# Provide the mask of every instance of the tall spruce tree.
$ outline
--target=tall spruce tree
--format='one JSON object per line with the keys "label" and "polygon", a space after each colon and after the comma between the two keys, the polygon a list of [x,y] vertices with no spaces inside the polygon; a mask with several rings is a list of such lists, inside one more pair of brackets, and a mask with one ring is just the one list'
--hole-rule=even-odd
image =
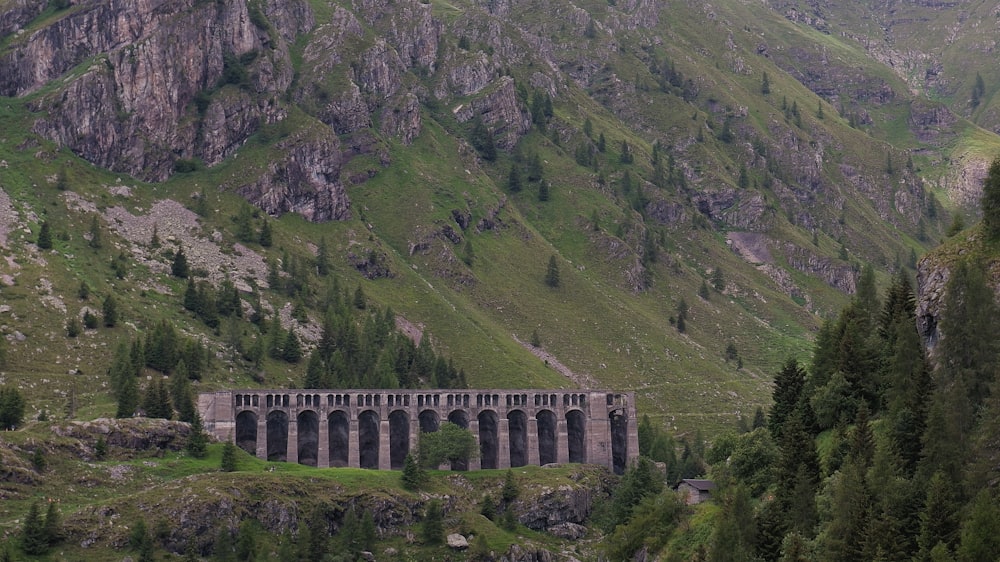
{"label": "tall spruce tree", "polygon": [[777,441],[782,438],[784,423],[798,407],[801,401],[806,378],[805,373],[794,358],[789,358],[775,379],[775,384],[773,394],[773,402],[768,420],[768,429]]}
{"label": "tall spruce tree", "polygon": [[29,555],[34,556],[45,554],[49,548],[49,544],[44,521],[40,512],[39,502],[35,501],[31,505],[24,521],[21,534],[21,547],[24,552]]}

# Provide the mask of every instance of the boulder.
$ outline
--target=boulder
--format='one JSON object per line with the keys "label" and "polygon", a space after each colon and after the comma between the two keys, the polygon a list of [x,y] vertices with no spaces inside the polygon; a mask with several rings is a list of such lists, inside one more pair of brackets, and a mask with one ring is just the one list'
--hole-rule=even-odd
{"label": "boulder", "polygon": [[454,533],[447,536],[447,543],[448,547],[457,550],[464,550],[468,548],[469,544],[466,538],[460,534]]}

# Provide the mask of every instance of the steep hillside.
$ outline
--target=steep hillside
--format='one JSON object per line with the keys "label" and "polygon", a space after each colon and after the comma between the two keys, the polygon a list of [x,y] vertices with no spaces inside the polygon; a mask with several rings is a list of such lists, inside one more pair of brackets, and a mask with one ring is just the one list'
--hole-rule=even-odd
{"label": "steep hillside", "polygon": [[[847,300],[863,263],[885,272],[911,266],[949,223],[956,182],[974,188],[997,139],[921,93],[854,35],[837,35],[786,5],[770,10],[735,3],[571,2],[311,2],[291,0],[147,3],[133,9],[94,1],[3,3],[0,59],[5,204],[4,324],[8,342],[7,379],[30,387],[45,379],[61,396],[81,394],[90,413],[111,413],[104,372],[116,345],[167,319],[205,343],[217,358],[199,387],[303,383],[306,363],[239,360],[237,350],[266,339],[261,327],[245,320],[212,329],[183,309],[184,282],[168,274],[175,249],[182,246],[198,279],[236,282],[246,309],[281,318],[311,350],[319,335],[328,278],[310,272],[323,245],[341,289],[358,288],[463,371],[470,386],[605,386],[638,390],[641,408],[681,431],[719,428],[767,403],[770,378],[787,355],[803,355],[819,322]],[[125,323],[66,338],[66,322],[94,303],[74,297],[83,281],[96,296],[117,295]],[[288,291],[271,288],[266,274],[279,263],[300,285]],[[37,236],[43,220],[56,232],[53,250],[38,250]],[[33,392],[32,408],[58,410],[63,399]],[[558,287],[544,282],[551,257],[559,274]],[[258,243],[262,229],[274,234],[269,246]],[[155,248],[153,230],[166,244]]]}

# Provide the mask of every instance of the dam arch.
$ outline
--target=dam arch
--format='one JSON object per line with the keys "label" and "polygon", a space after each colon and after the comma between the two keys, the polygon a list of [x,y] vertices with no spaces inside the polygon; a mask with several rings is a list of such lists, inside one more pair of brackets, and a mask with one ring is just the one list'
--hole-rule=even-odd
{"label": "dam arch", "polygon": [[466,463],[454,463],[453,470],[502,469],[519,466],[569,462],[598,464],[620,474],[638,457],[637,420],[633,393],[602,390],[543,390],[457,389],[419,390],[374,389],[326,390],[252,389],[221,391],[199,394],[198,409],[206,430],[218,440],[229,440],[256,457],[274,462],[290,462],[319,467],[350,467],[389,470],[401,470],[406,454],[414,452],[420,432],[437,431],[444,420],[469,430],[477,442],[479,456]]}

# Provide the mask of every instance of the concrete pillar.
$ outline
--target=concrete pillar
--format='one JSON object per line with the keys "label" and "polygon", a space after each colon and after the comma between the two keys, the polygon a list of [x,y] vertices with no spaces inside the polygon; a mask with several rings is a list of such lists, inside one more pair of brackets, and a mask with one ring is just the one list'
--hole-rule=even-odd
{"label": "concrete pillar", "polygon": [[298,463],[298,447],[297,412],[290,410],[286,412],[288,416],[288,429],[287,438],[286,461],[290,463]]}
{"label": "concrete pillar", "polygon": [[325,468],[330,466],[329,433],[329,422],[325,412],[319,412],[318,446],[317,467]]}
{"label": "concrete pillar", "polygon": [[470,418],[469,425],[469,429],[475,437],[476,445],[476,454],[475,458],[469,460],[468,465],[469,470],[481,470],[481,460],[479,455],[480,447],[480,442],[479,423],[478,418]]}
{"label": "concrete pillar", "polygon": [[628,417],[627,436],[627,461],[628,465],[632,465],[636,461],[639,456],[638,434],[637,430],[638,426],[638,420],[634,402],[634,393],[629,393],[629,403],[626,410]]}
{"label": "concrete pillar", "polygon": [[267,460],[267,413],[266,407],[258,410],[256,444],[256,456],[261,459]]}
{"label": "concrete pillar", "polygon": [[589,418],[587,426],[586,444],[587,452],[587,459],[589,463],[601,465],[613,470],[613,463],[611,445],[610,418],[606,417],[600,417],[600,411],[598,411],[597,417]]}
{"label": "concrete pillar", "polygon": [[419,425],[418,411],[413,402],[411,402],[411,406],[409,410],[410,419],[409,428],[409,453],[416,457],[420,430]]}
{"label": "concrete pillar", "polygon": [[540,464],[539,455],[538,422],[534,417],[527,418],[527,437],[526,441],[527,453],[527,464],[529,465],[536,466]]}
{"label": "concrete pillar", "polygon": [[556,453],[557,463],[564,464],[569,462],[568,431],[567,423],[564,416],[563,418],[557,420],[556,438],[557,454]]}
{"label": "concrete pillar", "polygon": [[349,421],[349,427],[348,446],[349,450],[348,457],[348,463],[351,468],[360,468],[360,456],[359,433],[359,425],[355,412],[350,412],[351,418]]}
{"label": "concrete pillar", "polygon": [[387,418],[379,421],[379,447],[378,468],[381,470],[391,470],[390,445],[390,425]]}
{"label": "concrete pillar", "polygon": [[504,469],[511,468],[510,449],[509,422],[506,417],[498,418],[498,429],[497,433],[498,443],[498,469]]}

